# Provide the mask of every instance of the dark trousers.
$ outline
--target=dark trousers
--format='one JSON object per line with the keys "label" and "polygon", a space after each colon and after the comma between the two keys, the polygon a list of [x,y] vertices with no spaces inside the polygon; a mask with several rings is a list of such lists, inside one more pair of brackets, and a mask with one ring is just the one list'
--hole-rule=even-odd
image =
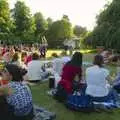
{"label": "dark trousers", "polygon": [[120,84],[113,86],[114,89],[119,93],[120,93]]}
{"label": "dark trousers", "polygon": [[0,96],[0,120],[32,120],[34,116],[33,113],[33,109],[28,115],[24,116],[20,117],[22,116],[18,117],[20,116],[15,116],[14,113],[14,108],[7,103],[6,100],[5,96]]}
{"label": "dark trousers", "polygon": [[12,120],[32,120],[34,116],[33,113],[33,109],[28,115],[22,116],[12,116]]}
{"label": "dark trousers", "polygon": [[108,95],[103,97],[96,97],[90,96],[91,100],[95,102],[112,102],[110,101],[116,102],[117,98],[117,92],[113,89],[111,89]]}
{"label": "dark trousers", "polygon": [[56,94],[55,93],[54,98],[60,102],[65,102],[65,100],[66,100],[68,95],[64,88],[63,88],[61,84],[58,84]]}
{"label": "dark trousers", "polygon": [[13,112],[13,107],[9,105],[8,104],[6,101],[5,96],[0,96],[0,119],[3,120],[12,120],[13,113],[12,110]]}

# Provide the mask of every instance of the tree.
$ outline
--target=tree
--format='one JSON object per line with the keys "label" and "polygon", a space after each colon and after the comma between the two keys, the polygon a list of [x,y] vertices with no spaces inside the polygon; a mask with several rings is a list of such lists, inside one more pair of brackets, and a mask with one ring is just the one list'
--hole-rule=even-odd
{"label": "tree", "polygon": [[83,36],[87,33],[87,29],[84,27],[82,27],[78,25],[76,25],[73,29],[74,34],[78,37]]}
{"label": "tree", "polygon": [[105,7],[103,11],[97,16],[97,25],[94,29],[90,37],[92,38],[92,44],[93,42],[92,46],[94,47],[100,45],[105,46],[107,49],[108,47],[111,48],[118,49],[120,44],[119,36],[120,30],[120,8],[119,10],[120,6],[120,1],[118,0],[114,0],[106,6]]}
{"label": "tree", "polygon": [[36,30],[35,31],[35,36],[36,36],[39,41],[41,37],[44,36],[47,29],[47,23],[42,14],[43,13],[38,12],[36,13],[35,13],[34,17]]}
{"label": "tree", "polygon": [[72,37],[73,33],[72,27],[71,23],[67,20],[66,19],[62,19],[54,22],[53,23],[47,33],[47,37],[49,46],[52,47],[62,46],[63,45],[63,41],[66,39],[70,39]]}
{"label": "tree", "polygon": [[10,12],[9,5],[7,0],[0,0],[0,39],[3,40],[7,40],[11,30],[12,26],[12,22],[10,18]]}
{"label": "tree", "polygon": [[28,36],[32,34],[33,34],[33,33],[35,29],[34,20],[33,20],[31,15],[30,13],[30,9],[26,6],[24,2],[18,1],[17,2],[15,5],[15,7],[12,11],[13,19],[14,19],[15,29],[15,34],[20,37],[21,40],[28,40]]}
{"label": "tree", "polygon": [[67,15],[63,15],[62,20],[70,21],[68,16]]}
{"label": "tree", "polygon": [[48,30],[50,28],[53,22],[52,18],[48,17],[47,20]]}

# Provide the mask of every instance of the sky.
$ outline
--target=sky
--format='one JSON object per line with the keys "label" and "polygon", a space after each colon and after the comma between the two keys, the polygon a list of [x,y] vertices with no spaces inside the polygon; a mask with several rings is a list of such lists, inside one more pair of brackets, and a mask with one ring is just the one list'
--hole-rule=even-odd
{"label": "sky", "polygon": [[[33,14],[36,12],[41,12],[45,18],[51,17],[54,21],[57,20],[61,19],[64,14],[67,15],[68,15],[69,18],[71,23],[74,25],[80,25],[84,27],[87,27],[88,30],[92,30],[94,28],[96,20],[96,14],[97,16],[104,7],[104,5],[108,2],[105,0],[22,0],[20,1],[25,1],[26,5],[31,8],[30,9]],[[10,4],[10,8],[13,8],[15,3],[18,0],[9,0]]]}

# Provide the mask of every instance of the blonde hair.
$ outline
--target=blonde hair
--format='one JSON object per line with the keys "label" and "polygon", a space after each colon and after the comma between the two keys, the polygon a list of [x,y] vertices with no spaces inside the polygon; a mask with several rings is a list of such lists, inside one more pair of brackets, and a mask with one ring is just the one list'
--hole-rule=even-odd
{"label": "blonde hair", "polygon": [[12,62],[16,61],[21,60],[21,56],[20,53],[16,52],[15,53],[12,58]]}

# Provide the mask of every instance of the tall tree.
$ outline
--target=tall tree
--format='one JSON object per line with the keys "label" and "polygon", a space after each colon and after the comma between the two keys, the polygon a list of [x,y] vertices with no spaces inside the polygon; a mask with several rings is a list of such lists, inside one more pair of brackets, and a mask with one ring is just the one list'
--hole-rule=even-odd
{"label": "tall tree", "polygon": [[83,36],[87,33],[87,29],[84,27],[77,25],[73,28],[73,30],[74,34],[78,37]]}
{"label": "tall tree", "polygon": [[72,37],[73,33],[73,31],[71,23],[67,20],[62,18],[63,19],[53,22],[53,23],[48,31],[47,37],[48,39],[48,43],[50,47],[57,47],[58,45],[61,46],[63,45],[63,41],[66,39],[70,39]]}
{"label": "tall tree", "polygon": [[15,7],[12,11],[12,14],[14,19],[14,23],[16,27],[15,29],[16,35],[17,35],[22,38],[20,39],[23,40],[21,39],[26,39],[30,38],[28,36],[32,34],[34,31],[35,27],[34,22],[30,13],[30,9],[26,6],[24,2],[18,1],[17,2],[15,5]]}
{"label": "tall tree", "polygon": [[52,18],[48,17],[47,19],[48,29],[50,28],[53,22]]}
{"label": "tall tree", "polygon": [[38,39],[40,39],[43,35],[44,37],[47,27],[47,22],[44,18],[42,14],[43,13],[38,12],[37,13],[36,12],[34,16],[36,31],[35,29],[35,34],[37,38]]}
{"label": "tall tree", "polygon": [[0,39],[3,40],[7,39],[10,33],[11,28],[12,26],[12,22],[10,18],[10,12],[9,5],[7,0],[0,0]]}
{"label": "tall tree", "polygon": [[120,1],[118,0],[113,0],[112,2],[105,6],[105,8],[97,17],[97,25],[94,29],[90,37],[92,41],[93,45],[92,43],[93,46],[102,45],[106,47],[107,48],[112,48],[119,49],[120,43],[120,34],[119,36],[120,32]]}
{"label": "tall tree", "polygon": [[64,14],[62,18],[62,20],[70,21],[69,20],[69,19],[68,15],[66,15]]}

